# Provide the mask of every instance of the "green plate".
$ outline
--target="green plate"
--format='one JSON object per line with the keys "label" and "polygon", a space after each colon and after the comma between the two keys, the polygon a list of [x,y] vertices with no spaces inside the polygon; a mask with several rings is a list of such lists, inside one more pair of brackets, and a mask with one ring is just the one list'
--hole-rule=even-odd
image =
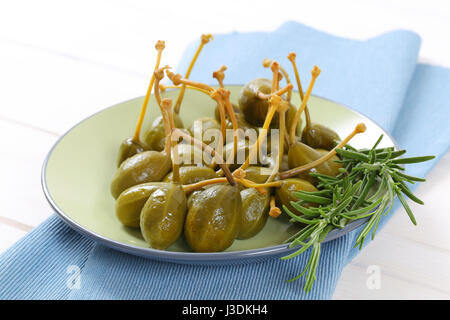
{"label": "green plate", "polygon": [[[50,151],[44,164],[42,174],[42,183],[45,194],[50,204],[61,218],[72,227],[83,234],[110,247],[129,253],[161,260],[184,263],[204,263],[245,261],[249,259],[269,257],[286,253],[290,250],[283,242],[297,230],[284,219],[269,219],[262,231],[254,237],[246,240],[237,240],[225,252],[215,253],[191,253],[183,238],[165,251],[151,249],[143,239],[138,229],[124,227],[115,216],[114,207],[115,202],[110,193],[110,181],[116,169],[116,159],[119,146],[122,141],[132,135],[143,100],[142,96],[105,109],[93,115],[76,125],[60,138]],[[308,103],[313,121],[333,128],[342,138],[350,133],[358,122],[365,122],[368,131],[352,139],[352,145],[359,148],[371,146],[381,134],[385,135],[381,146],[395,146],[394,141],[384,130],[371,120],[349,108],[323,98],[312,96]],[[181,110],[181,116],[186,127],[190,125],[196,118],[203,116],[213,116],[215,104],[208,96],[196,91],[187,90]],[[360,226],[365,221],[356,221],[341,230],[335,230],[329,234],[326,240],[330,241]],[[144,124],[149,125],[160,113],[152,97]],[[232,101],[236,102],[242,86],[227,86],[231,93]],[[177,99],[178,90],[166,91],[163,96]],[[299,106],[299,95],[294,92],[292,103]]]}

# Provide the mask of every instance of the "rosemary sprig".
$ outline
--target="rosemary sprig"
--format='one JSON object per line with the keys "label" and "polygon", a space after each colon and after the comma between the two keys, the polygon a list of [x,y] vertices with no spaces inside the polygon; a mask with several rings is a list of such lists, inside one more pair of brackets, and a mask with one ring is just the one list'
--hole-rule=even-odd
{"label": "rosemary sprig", "polygon": [[[312,251],[309,260],[304,270],[298,276],[287,281],[294,281],[306,275],[304,290],[310,291],[316,278],[316,273],[319,261],[321,244],[331,230],[338,228],[343,228],[350,222],[360,219],[370,217],[368,221],[356,239],[355,246],[361,249],[367,236],[372,233],[371,239],[374,238],[382,216],[388,214],[391,210],[396,196],[400,201],[412,223],[416,226],[416,220],[406,201],[405,196],[420,204],[424,203],[414,195],[405,183],[423,182],[425,179],[405,174],[403,165],[427,161],[436,158],[432,156],[427,156],[403,158],[398,158],[405,154],[407,150],[394,150],[394,148],[377,148],[383,137],[382,134],[372,148],[358,150],[348,145],[341,149],[336,149],[343,167],[338,176],[334,177],[316,173],[309,173],[319,181],[318,187],[319,191],[313,192],[298,191],[294,194],[299,200],[290,204],[299,214],[292,213],[287,207],[283,206],[284,210],[291,218],[292,223],[299,222],[307,226],[285,242],[290,243],[289,247],[300,247],[297,251],[282,258],[283,260],[292,259],[312,247]],[[317,207],[305,206],[306,203],[315,203]]]}

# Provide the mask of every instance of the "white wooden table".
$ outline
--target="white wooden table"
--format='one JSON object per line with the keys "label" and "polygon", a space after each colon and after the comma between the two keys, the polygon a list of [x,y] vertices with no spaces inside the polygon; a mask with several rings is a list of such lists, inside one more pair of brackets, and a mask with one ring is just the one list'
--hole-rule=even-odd
{"label": "white wooden table", "polygon": [[[42,193],[40,183],[40,170],[46,154],[56,139],[75,123],[93,113],[114,103],[144,94],[155,56],[153,46],[155,39],[165,39],[167,46],[164,55],[164,63],[176,64],[187,44],[204,32],[217,33],[234,31],[273,30],[286,20],[296,20],[333,34],[359,39],[363,39],[397,28],[413,29],[423,37],[420,61],[450,67],[450,41],[444,38],[450,27],[450,6],[444,1],[427,1],[425,6],[420,0],[384,1],[275,1],[224,1],[216,3],[209,1],[138,1],[47,1],[18,0],[0,2],[0,164],[2,169],[0,189],[0,253],[6,249],[49,216],[52,212]],[[334,296],[335,299],[401,299],[414,298],[433,299],[450,299],[450,204],[446,201],[450,187],[450,152],[441,160],[428,177],[428,182],[417,189],[417,195],[425,201],[425,206],[411,204],[419,223],[417,227],[412,226],[403,212],[398,212],[372,243],[345,268]],[[380,270],[381,280],[379,289],[370,289],[367,284],[369,266],[375,266]]]}

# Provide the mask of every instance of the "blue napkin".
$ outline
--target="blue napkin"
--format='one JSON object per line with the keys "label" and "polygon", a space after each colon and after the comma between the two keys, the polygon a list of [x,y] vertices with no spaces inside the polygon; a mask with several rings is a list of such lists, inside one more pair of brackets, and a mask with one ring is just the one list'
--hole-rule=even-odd
{"label": "blue napkin", "polygon": [[[410,173],[423,176],[448,149],[450,142],[449,109],[450,91],[450,70],[416,63],[420,42],[418,35],[408,31],[394,31],[366,41],[357,41],[336,37],[293,22],[287,22],[274,32],[235,33],[215,36],[215,41],[206,46],[192,74],[191,79],[212,83],[211,73],[223,64],[228,66],[226,83],[244,83],[265,73],[260,64],[265,57],[284,61],[288,52],[295,50],[302,80],[306,83],[310,80],[310,68],[316,63],[323,70],[313,93],[350,106],[373,119],[394,135],[400,146],[408,149],[410,155],[434,154],[438,159],[419,165],[411,166]],[[289,284],[284,281],[296,275],[305,267],[310,251],[290,261],[281,261],[277,258],[243,265],[217,266],[188,266],[154,261],[118,252],[93,242],[76,233],[56,217],[54,215],[0,256],[0,299],[47,299],[330,299],[343,268],[358,253],[353,247],[357,231],[323,245],[316,281],[312,291],[307,294],[303,291],[303,279]],[[197,45],[193,43],[185,52],[177,71],[183,74]],[[79,282],[71,281],[80,272]]]}

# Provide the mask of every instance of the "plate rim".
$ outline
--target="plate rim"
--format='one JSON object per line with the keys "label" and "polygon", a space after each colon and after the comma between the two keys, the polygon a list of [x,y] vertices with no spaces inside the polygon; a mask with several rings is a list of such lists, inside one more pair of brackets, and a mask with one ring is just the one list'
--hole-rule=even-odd
{"label": "plate rim", "polygon": [[[279,245],[261,248],[244,250],[206,253],[168,251],[142,247],[123,243],[99,234],[82,226],[66,214],[56,203],[51,194],[46,182],[46,176],[48,161],[53,151],[56,147],[64,138],[68,134],[79,125],[100,113],[104,111],[132,101],[143,98],[143,96],[139,96],[115,104],[104,108],[79,121],[58,138],[47,154],[44,160],[41,171],[41,185],[46,199],[50,206],[61,219],[73,229],[83,235],[96,242],[120,251],[147,258],[180,263],[210,263],[216,261],[221,261],[241,259],[245,260],[253,258],[263,258],[289,252],[297,249],[296,247],[290,248],[288,243]],[[324,240],[323,243],[335,240],[363,225],[369,220],[369,216],[367,218],[351,222],[342,229],[333,229]],[[394,144],[394,148],[398,150],[398,144],[391,134],[375,121],[358,111],[339,102],[317,95],[312,94],[312,96],[337,104],[350,110],[360,116],[373,122],[382,130],[384,135],[388,136]],[[244,86],[241,84],[229,84],[226,86]],[[344,234],[340,235],[342,230],[347,230]]]}

